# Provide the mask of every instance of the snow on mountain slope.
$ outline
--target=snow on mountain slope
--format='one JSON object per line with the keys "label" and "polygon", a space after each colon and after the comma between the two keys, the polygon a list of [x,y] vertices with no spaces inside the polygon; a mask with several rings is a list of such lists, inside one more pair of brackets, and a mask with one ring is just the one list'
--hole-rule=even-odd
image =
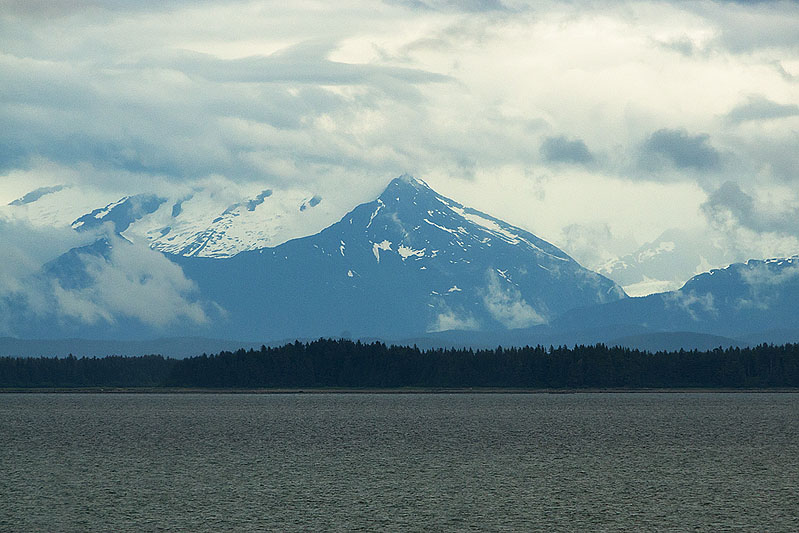
{"label": "snow on mountain slope", "polygon": [[0,214],[5,215],[10,219],[23,220],[36,227],[68,227],[78,218],[92,211],[100,205],[105,205],[118,199],[107,193],[93,191],[62,185],[56,185],[37,189],[30,192],[6,205],[0,207]]}
{"label": "snow on mountain slope", "polygon": [[[141,194],[119,199],[79,217],[72,226],[79,232],[101,227],[106,236],[89,245],[69,251],[46,265],[42,275],[48,285],[56,288],[59,305],[71,305],[71,319],[56,315],[43,329],[51,335],[70,321],[69,335],[123,336],[147,332],[149,311],[165,306],[162,288],[173,287],[174,298],[184,298],[183,317],[163,321],[157,335],[210,335],[222,338],[276,339],[337,335],[348,332],[358,336],[397,338],[448,330],[500,331],[544,325],[568,310],[626,298],[620,287],[605,277],[585,269],[560,249],[524,230],[438,194],[421,181],[405,175],[392,181],[377,199],[358,206],[324,230],[272,246],[249,250],[241,248],[282,238],[302,225],[293,223],[325,204],[316,197],[262,192],[209,215],[202,194],[176,202],[163,196]],[[167,239],[177,229],[159,233],[152,241],[157,248],[171,242],[175,253],[153,254],[140,238],[151,229],[193,220],[204,212],[212,218],[206,233],[184,232],[194,238]],[[83,315],[92,318],[91,330],[78,322]],[[204,320],[192,324],[183,319],[198,315]],[[258,210],[270,206],[278,207],[261,215]],[[255,232],[238,238],[241,228]],[[167,277],[153,278],[155,267]],[[262,228],[256,221],[269,221]]]}
{"label": "snow on mountain slope", "polygon": [[711,235],[705,232],[672,229],[665,232],[655,240],[642,246],[634,252],[600,266],[596,271],[621,284],[630,296],[643,296],[654,293],[675,290],[683,285],[691,277],[714,268],[726,266],[741,258],[727,247],[715,242]]}
{"label": "snow on mountain slope", "polygon": [[641,325],[656,331],[690,331],[739,338],[752,334],[749,341],[760,342],[756,334],[773,330],[796,330],[799,326],[799,316],[796,312],[796,303],[799,299],[799,255],[794,257],[762,260],[750,260],[744,263],[737,263],[694,276],[678,290],[615,302],[588,309],[571,310],[557,320],[557,326],[564,329],[579,327],[608,327],[622,325]]}
{"label": "snow on mountain slope", "polygon": [[154,248],[164,252],[178,255],[204,257],[229,257],[243,251],[276,246],[289,240],[317,232],[330,222],[330,214],[321,197],[303,191],[266,188],[251,196],[245,197],[220,209],[214,209],[215,200],[212,196],[195,193],[179,199],[166,206],[144,223],[133,227],[133,234],[146,237]]}
{"label": "snow on mountain slope", "polygon": [[397,336],[453,329],[491,330],[521,328],[546,323],[566,310],[626,297],[614,282],[585,269],[559,249],[528,232],[439,195],[420,180],[405,176],[392,181],[378,199],[361,205],[320,233],[285,243],[276,247],[244,252],[227,259],[172,256],[189,278],[195,281],[202,292],[229,312],[235,327],[244,326],[239,336],[255,330],[267,338],[277,335],[331,335],[346,331],[361,335]]}
{"label": "snow on mountain slope", "polygon": [[[799,300],[799,257],[739,263],[692,277],[680,290],[631,299],[612,280],[584,268],[560,249],[524,230],[438,194],[421,181],[405,175],[392,181],[377,199],[360,205],[317,232],[308,230],[331,216],[321,199],[298,191],[256,190],[245,195],[200,189],[180,194],[135,194],[105,202],[71,219],[77,232],[103,227],[95,244],[75,248],[48,263],[39,274],[40,286],[55,292],[36,299],[37,312],[25,313],[17,301],[10,319],[29,337],[82,336],[101,338],[126,338],[159,335],[196,335],[263,340],[341,335],[403,339],[454,330],[447,339],[471,338],[463,330],[496,335],[490,339],[515,338],[517,342],[536,342],[536,331],[553,339],[597,339],[596,334],[620,336],[656,332],[691,332],[735,338],[768,330],[799,331],[795,302]],[[641,276],[673,272],[659,263],[681,249],[686,241],[680,235],[666,234],[613,271]],[[70,187],[34,191],[2,209],[33,213],[76,192]],[[682,265],[687,272],[716,259],[697,243],[697,255]],[[152,329],[153,309],[161,309],[162,325]],[[151,242],[173,253],[156,253],[143,244]],[[163,308],[176,300],[183,303],[166,313]],[[125,239],[107,233],[110,227]]]}
{"label": "snow on mountain slope", "polygon": [[2,208],[9,218],[21,218],[37,226],[70,227],[80,231],[93,230],[106,223],[111,223],[115,231],[131,241],[145,242],[155,249],[170,254],[204,257],[230,257],[242,251],[276,246],[289,240],[316,233],[336,220],[341,215],[319,195],[299,189],[248,186],[241,189],[202,187],[187,189],[176,188],[170,191],[148,192],[114,197],[107,192],[57,185],[32,191]]}
{"label": "snow on mountain slope", "polygon": [[83,231],[96,229],[104,224],[109,223],[113,225],[113,230],[117,233],[122,233],[138,220],[156,211],[167,199],[148,194],[140,194],[133,196],[127,196],[102,208],[98,208],[74,221],[71,225],[74,230]]}

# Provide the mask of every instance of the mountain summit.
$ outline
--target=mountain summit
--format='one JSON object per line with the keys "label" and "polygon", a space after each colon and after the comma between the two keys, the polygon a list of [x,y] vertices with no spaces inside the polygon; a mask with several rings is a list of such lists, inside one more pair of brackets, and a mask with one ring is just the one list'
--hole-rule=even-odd
{"label": "mountain summit", "polygon": [[590,327],[607,330],[621,325],[646,327],[649,331],[694,332],[717,335],[760,342],[795,342],[799,334],[799,317],[795,311],[799,295],[799,256],[761,260],[750,260],[745,263],[735,263],[721,269],[714,269],[693,277],[678,290],[615,302],[589,309],[573,309],[559,318],[555,324],[565,330]]}
{"label": "mountain summit", "polygon": [[362,336],[392,337],[455,329],[490,330],[520,328],[543,324],[567,310],[622,299],[626,295],[615,283],[586,269],[556,247],[526,231],[440,195],[422,181],[406,175],[391,181],[383,193],[374,201],[360,205],[336,223],[317,234],[285,243],[277,247],[245,252],[224,260],[192,257],[171,257],[198,286],[203,294],[230,312],[234,324],[243,326],[242,334],[254,332],[263,337],[335,335],[346,332]]}
{"label": "mountain summit", "polygon": [[[619,339],[680,343],[691,335],[705,342],[740,339],[746,342],[796,341],[799,323],[793,310],[799,293],[799,261],[796,257],[734,264],[692,277],[680,290],[630,299],[616,283],[579,265],[563,251],[527,231],[441,195],[420,180],[405,175],[391,181],[376,199],[358,206],[322,231],[301,233],[295,222],[321,205],[312,195],[287,199],[285,210],[265,192],[250,202],[239,202],[226,208],[230,218],[197,242],[175,238],[167,248],[163,241],[142,238],[141,224],[150,228],[160,216],[179,222],[184,207],[158,194],[136,194],[98,208],[88,206],[71,226],[88,245],[72,249],[42,267],[27,288],[0,302],[14,311],[3,316],[6,331],[30,338],[79,337],[101,339],[134,339],[175,336],[238,339],[263,342],[330,336],[429,341],[449,345],[612,343]],[[10,207],[14,209],[45,209],[39,203],[64,191],[56,187],[30,192]],[[632,270],[670,251],[674,242],[668,240],[647,248],[622,267]],[[262,244],[274,238],[274,247]]]}
{"label": "mountain summit", "polygon": [[[405,175],[391,181],[377,199],[358,206],[324,230],[270,247],[247,249],[232,255],[205,256],[203,246],[164,248],[162,241],[150,241],[152,260],[141,261],[138,255],[148,252],[143,245],[130,243],[136,224],[172,203],[154,195],[129,197],[78,218],[72,228],[85,233],[96,227],[114,231],[91,245],[73,250],[47,265],[42,276],[56,283],[58,300],[72,306],[72,317],[57,316],[42,328],[50,336],[59,331],[70,336],[128,337],[148,335],[148,320],[153,320],[169,299],[162,289],[175,284],[181,293],[191,295],[191,303],[151,334],[267,340],[345,335],[401,339],[444,330],[504,331],[547,324],[568,310],[625,299],[624,290],[608,279],[582,267],[562,250],[524,230],[438,194],[423,181]],[[170,280],[153,279],[152,267],[161,270]],[[112,290],[114,310],[102,307]],[[238,216],[239,231],[259,232],[258,227],[242,226]],[[91,316],[93,325],[80,324],[81,316]],[[262,217],[269,219],[268,204],[253,207],[265,210]],[[228,238],[220,226],[214,235],[223,240]],[[91,308],[76,310],[75,301]],[[139,311],[126,314],[127,304]],[[206,320],[192,322],[191,317],[203,316]]]}

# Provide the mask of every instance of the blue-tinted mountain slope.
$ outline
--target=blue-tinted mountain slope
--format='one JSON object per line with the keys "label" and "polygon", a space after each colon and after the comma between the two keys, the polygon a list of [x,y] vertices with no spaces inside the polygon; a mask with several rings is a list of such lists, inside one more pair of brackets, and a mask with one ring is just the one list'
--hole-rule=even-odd
{"label": "blue-tinted mountain slope", "polygon": [[407,176],[393,180],[377,200],[359,206],[335,224],[315,235],[291,241],[276,247],[241,253],[229,259],[171,257],[199,287],[202,295],[225,309],[228,331],[245,338],[353,334],[388,338],[449,329],[498,330],[527,327],[548,322],[567,310],[625,298],[624,293],[615,283],[580,266],[561,250],[529,233],[441,196],[420,181]]}
{"label": "blue-tinted mountain slope", "polygon": [[558,329],[569,330],[579,327],[604,327],[612,325],[640,325],[657,331],[691,331],[737,338],[745,338],[750,342],[757,342],[757,332],[779,329],[799,329],[799,257],[785,259],[751,260],[745,263],[738,263],[695,276],[679,290],[606,304],[595,308],[570,311],[553,323]]}

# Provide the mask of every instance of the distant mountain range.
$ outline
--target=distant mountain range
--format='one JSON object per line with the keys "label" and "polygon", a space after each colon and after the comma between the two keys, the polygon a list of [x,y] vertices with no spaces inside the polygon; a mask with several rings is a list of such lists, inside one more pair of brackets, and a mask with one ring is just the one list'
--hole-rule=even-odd
{"label": "distant mountain range", "polygon": [[[394,338],[423,334],[434,331],[464,329],[492,331],[527,327],[547,323],[567,310],[626,298],[621,288],[609,279],[584,268],[562,251],[530,233],[441,196],[419,180],[406,176],[393,180],[377,200],[359,206],[336,223],[317,234],[293,240],[272,248],[244,251],[228,258],[198,257],[194,252],[167,255],[197,287],[202,301],[211,302],[219,310],[212,324],[204,326],[203,334],[265,339],[335,335]],[[45,267],[47,278],[58,280],[60,287],[83,289],[93,281],[85,267],[88,258],[108,260],[113,242],[103,238],[93,244],[71,251]],[[156,199],[139,199],[133,206],[122,208],[130,199],[83,218],[72,225],[79,230],[89,221],[111,219],[120,234],[126,229],[130,214],[156,207]],[[114,216],[121,208],[124,217]],[[114,246],[127,245],[119,239]]]}
{"label": "distant mountain range", "polygon": [[774,330],[794,330],[799,328],[799,315],[796,310],[799,299],[799,256],[784,259],[754,260],[711,271],[693,277],[678,290],[599,306],[595,308],[570,310],[553,322],[559,329],[594,327],[606,327],[610,325],[633,324],[661,331],[688,331],[732,337],[756,339],[759,334]]}
{"label": "distant mountain range", "polygon": [[735,262],[737,254],[700,232],[672,229],[664,232],[656,239],[639,247],[636,251],[608,262],[598,267],[597,271],[622,285],[630,296],[636,296],[679,289],[691,277],[709,270],[715,266],[728,265]]}
{"label": "distant mountain range", "polygon": [[[306,236],[322,229],[334,218],[321,196],[309,190],[272,187],[255,191],[221,190],[211,187],[165,192],[160,191],[134,194],[109,201],[105,194],[82,195],[81,191],[63,185],[37,189],[12,202],[6,207],[13,217],[26,219],[35,224],[68,225],[80,232],[93,232],[108,224],[127,240],[147,242],[154,249],[171,254],[202,257],[230,257],[240,252],[276,246],[292,239]],[[88,201],[104,198],[104,203],[87,209]]]}
{"label": "distant mountain range", "polygon": [[[247,200],[234,203],[203,227],[198,212],[186,215],[194,197],[175,202],[152,193],[128,196],[76,217],[70,225],[75,231],[98,236],[92,244],[75,248],[44,266],[38,279],[64,296],[102,290],[97,273],[119,252],[144,235],[149,246],[162,253],[191,285],[193,302],[204,310],[204,322],[180,318],[158,327],[137,316],[118,316],[97,311],[89,321],[77,313],[66,317],[56,312],[18,315],[17,329],[28,338],[163,339],[139,345],[62,342],[86,353],[168,351],[174,356],[232,348],[229,342],[208,339],[249,339],[243,346],[325,336],[371,339],[436,346],[609,343],[652,350],[680,347],[688,349],[799,340],[799,319],[794,309],[799,298],[799,258],[750,261],[696,275],[677,290],[632,299],[611,279],[582,267],[562,250],[526,231],[440,195],[420,180],[405,175],[392,181],[378,199],[358,206],[337,222],[316,233],[298,236],[299,220],[322,203],[318,196],[283,194],[267,189]],[[608,265],[601,271],[634,284],[677,246],[666,235],[646,249]],[[0,339],[0,355],[14,349],[29,355],[48,347]],[[34,191],[17,201],[15,208],[28,208],[63,189]],[[705,257],[699,254],[684,265],[686,272],[695,271]],[[133,276],[148,277],[146,267]]]}

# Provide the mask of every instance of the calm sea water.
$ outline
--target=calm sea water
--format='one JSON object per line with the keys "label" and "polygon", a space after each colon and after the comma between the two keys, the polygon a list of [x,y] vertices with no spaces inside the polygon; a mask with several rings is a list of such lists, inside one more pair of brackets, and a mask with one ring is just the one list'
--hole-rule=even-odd
{"label": "calm sea water", "polygon": [[732,393],[610,394],[295,394],[288,395],[0,394],[0,531],[320,531],[325,530],[454,531],[799,531],[799,394],[736,394]]}

